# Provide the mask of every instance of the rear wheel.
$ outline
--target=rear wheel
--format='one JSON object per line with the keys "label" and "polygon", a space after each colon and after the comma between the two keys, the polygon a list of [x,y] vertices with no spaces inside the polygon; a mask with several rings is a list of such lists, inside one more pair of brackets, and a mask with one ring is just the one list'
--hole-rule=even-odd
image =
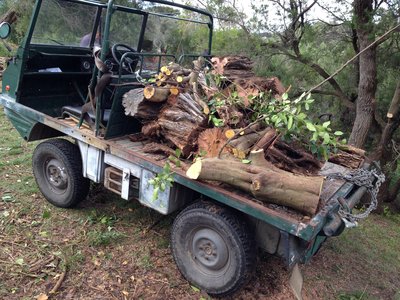
{"label": "rear wheel", "polygon": [[37,146],[33,154],[33,171],[38,187],[46,199],[51,203],[56,206],[65,208],[72,207],[82,200],[85,199],[89,191],[90,181],[82,176],[82,162],[80,152],[77,146],[66,140],[62,139],[56,139],[43,142]]}
{"label": "rear wheel", "polygon": [[172,230],[172,250],[175,261],[180,271],[187,280],[211,295],[218,296],[224,296],[233,293],[247,283],[253,271],[256,256],[254,242],[245,223],[243,223],[237,215],[227,208],[221,207],[208,202],[198,202],[188,207],[178,215],[174,222]]}

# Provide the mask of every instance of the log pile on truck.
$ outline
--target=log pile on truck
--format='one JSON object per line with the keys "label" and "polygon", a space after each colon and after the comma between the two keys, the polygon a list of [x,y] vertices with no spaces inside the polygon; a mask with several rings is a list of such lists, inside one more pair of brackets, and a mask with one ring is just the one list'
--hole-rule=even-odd
{"label": "log pile on truck", "polygon": [[[141,137],[150,138],[153,142],[146,145],[145,150],[150,153],[161,153],[168,157],[174,157],[174,161],[183,161],[176,166],[184,168],[188,177],[192,179],[208,181],[231,186],[245,192],[260,201],[287,206],[303,214],[311,216],[317,211],[325,178],[318,174],[326,160],[355,170],[365,159],[365,151],[347,146],[341,139],[342,132],[330,130],[330,122],[312,121],[307,114],[313,100],[307,94],[290,101],[285,88],[277,77],[267,78],[256,76],[253,70],[253,63],[249,58],[241,56],[228,56],[226,57],[215,57],[208,61],[203,58],[193,61],[193,69],[188,69],[174,62],[161,68],[161,72],[145,83],[143,88],[133,89],[124,95],[123,103],[126,115],[132,116],[141,121],[142,125]],[[141,139],[138,135],[131,139]]]}

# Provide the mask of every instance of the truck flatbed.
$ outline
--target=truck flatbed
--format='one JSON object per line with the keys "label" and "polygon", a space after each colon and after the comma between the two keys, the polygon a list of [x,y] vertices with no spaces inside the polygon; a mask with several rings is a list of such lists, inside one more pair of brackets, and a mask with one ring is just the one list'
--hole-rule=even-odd
{"label": "truck flatbed", "polygon": [[[346,197],[353,193],[354,185],[343,181],[333,180],[329,184],[325,184],[321,196],[320,206],[317,214],[311,218],[303,215],[289,208],[271,204],[266,204],[251,197],[247,194],[236,190],[230,187],[192,180],[185,175],[185,171],[180,168],[173,168],[175,182],[245,213],[307,241],[314,239],[324,226],[328,211],[332,212],[332,207],[339,207],[337,199],[341,197]],[[108,154],[113,155],[155,173],[160,173],[165,163],[165,159],[161,160],[159,156],[143,152],[143,148],[147,142],[134,142],[127,136],[106,140],[101,137],[96,137],[92,130],[84,126],[77,128],[77,121],[71,118],[64,119],[51,117],[14,102],[6,95],[2,95],[0,103],[5,106],[8,116],[12,118],[13,112],[21,113],[32,116],[44,124],[68,136],[93,146]],[[344,167],[336,166],[329,172],[343,171]]]}

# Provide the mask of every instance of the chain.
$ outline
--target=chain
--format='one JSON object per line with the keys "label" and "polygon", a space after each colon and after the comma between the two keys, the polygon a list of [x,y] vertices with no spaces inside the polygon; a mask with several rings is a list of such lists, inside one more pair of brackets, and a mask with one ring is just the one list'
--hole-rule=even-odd
{"label": "chain", "polygon": [[365,186],[367,190],[371,197],[371,202],[365,211],[362,213],[354,215],[349,210],[345,210],[342,205],[339,211],[339,215],[344,219],[354,224],[359,220],[366,218],[371,212],[377,208],[378,204],[378,200],[377,198],[380,186],[385,180],[385,175],[376,169],[374,168],[370,170],[358,169],[353,171],[347,174],[336,173],[330,174],[326,177],[329,179],[342,179],[352,183],[360,187]]}

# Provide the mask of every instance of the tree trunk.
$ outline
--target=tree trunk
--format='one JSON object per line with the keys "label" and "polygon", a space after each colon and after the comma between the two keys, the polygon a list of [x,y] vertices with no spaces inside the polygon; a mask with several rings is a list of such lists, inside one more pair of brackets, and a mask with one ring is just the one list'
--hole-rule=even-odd
{"label": "tree trunk", "polygon": [[392,177],[392,173],[394,173],[398,166],[398,162],[392,162],[393,158],[393,146],[391,142],[394,134],[396,130],[400,124],[400,111],[399,107],[400,103],[400,80],[398,83],[387,114],[387,122],[380,139],[380,141],[375,151],[371,156],[371,159],[378,161],[380,161],[382,167],[387,170],[386,175],[386,181],[382,185],[378,195],[379,202],[382,203],[387,202],[391,202],[395,200],[400,189],[400,181],[396,181],[396,182],[390,189],[390,184]]}
{"label": "tree trunk", "polygon": [[[365,143],[373,120],[375,107],[375,95],[377,87],[376,80],[377,73],[376,54],[376,47],[372,47],[360,55],[359,61],[360,73],[360,78],[358,88],[358,97],[356,105],[356,117],[349,140],[349,144],[353,145],[359,148],[363,147]],[[373,22],[372,18],[373,12],[372,0],[354,0],[353,4],[354,8],[354,14],[360,51],[361,51],[374,41],[373,32]]]}
{"label": "tree trunk", "polygon": [[231,185],[251,194],[257,199],[266,202],[291,207],[300,212],[310,215],[315,215],[319,202],[319,197],[324,180],[323,177],[317,177],[299,176],[278,169],[273,166],[267,168],[264,166],[271,165],[265,160],[262,167],[244,164],[240,162],[215,158],[209,158],[196,161],[187,172],[187,176],[192,179],[216,181],[225,183]]}

